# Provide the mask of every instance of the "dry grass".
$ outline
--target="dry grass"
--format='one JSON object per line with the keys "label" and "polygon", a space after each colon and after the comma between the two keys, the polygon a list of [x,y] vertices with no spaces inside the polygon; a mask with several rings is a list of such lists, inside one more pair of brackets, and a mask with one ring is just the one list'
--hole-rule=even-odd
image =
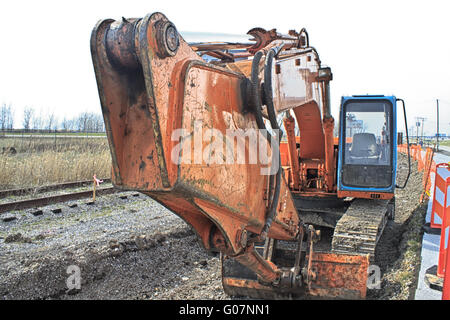
{"label": "dry grass", "polygon": [[103,138],[92,138],[90,139],[78,138],[27,138],[23,139],[19,138],[4,138],[0,140],[0,151],[7,150],[12,146],[17,152],[16,154],[4,153],[0,155],[0,189],[18,188],[28,186],[38,186],[64,182],[92,179],[93,173],[102,178],[106,178],[110,177],[111,161],[107,140]]}

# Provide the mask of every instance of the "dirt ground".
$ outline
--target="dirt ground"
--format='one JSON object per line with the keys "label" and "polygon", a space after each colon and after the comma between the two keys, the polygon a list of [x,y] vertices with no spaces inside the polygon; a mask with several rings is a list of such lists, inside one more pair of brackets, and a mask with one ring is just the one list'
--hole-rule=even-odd
{"label": "dirt ground", "polygon": [[[374,264],[380,267],[382,275],[380,289],[368,290],[368,299],[385,299],[399,300],[413,299],[415,290],[417,285],[417,279],[420,268],[420,259],[421,243],[423,232],[422,228],[427,210],[427,201],[423,204],[418,203],[422,192],[422,172],[418,172],[416,162],[411,161],[412,166],[410,175],[407,186],[403,189],[396,189],[396,209],[394,221],[389,220],[384,232],[377,246]],[[397,182],[401,186],[405,180],[407,171],[407,157],[399,153],[398,175]]]}
{"label": "dirt ground", "polygon": [[[50,210],[57,205],[42,208],[43,214],[35,217],[30,210],[8,213],[16,218],[0,220],[0,299],[221,299],[231,299],[222,291],[220,262],[219,257],[204,250],[193,231],[178,217],[151,199],[143,196],[134,196],[130,193],[120,193],[128,196],[125,200],[115,195],[102,196],[94,206],[89,206],[80,200],[76,208],[63,207],[62,213],[56,215]],[[421,191],[421,174],[417,173],[415,163],[407,188],[398,191],[396,199],[396,216],[394,221],[389,221],[376,253],[375,264],[379,266],[382,274],[380,289],[368,290],[368,299],[411,299],[415,289],[420,260],[421,231],[426,207],[418,204]],[[67,272],[72,265],[80,268],[81,289],[67,289],[71,274]],[[399,166],[400,172],[399,183],[403,183],[406,161],[402,155]]]}

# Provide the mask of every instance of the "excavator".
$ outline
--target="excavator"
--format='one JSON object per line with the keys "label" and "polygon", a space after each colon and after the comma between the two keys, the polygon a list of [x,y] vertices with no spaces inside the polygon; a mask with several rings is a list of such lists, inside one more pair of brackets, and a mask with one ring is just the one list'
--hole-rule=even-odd
{"label": "excavator", "polygon": [[282,34],[273,29],[254,28],[247,32],[252,37],[248,43],[228,42],[187,43],[164,13],[157,12],[141,18],[104,19],[98,22],[91,34],[91,51],[103,116],[112,157],[112,182],[120,190],[135,190],[147,195],[182,218],[195,232],[206,250],[221,252],[223,291],[232,296],[246,296],[256,298],[329,298],[362,299],[366,297],[369,266],[374,257],[376,245],[389,218],[394,218],[397,156],[397,102],[402,101],[406,127],[405,102],[393,96],[371,95],[342,97],[338,137],[334,137],[334,119],[331,114],[330,95],[331,68],[322,65],[317,50],[309,44],[309,35],[305,29]]}

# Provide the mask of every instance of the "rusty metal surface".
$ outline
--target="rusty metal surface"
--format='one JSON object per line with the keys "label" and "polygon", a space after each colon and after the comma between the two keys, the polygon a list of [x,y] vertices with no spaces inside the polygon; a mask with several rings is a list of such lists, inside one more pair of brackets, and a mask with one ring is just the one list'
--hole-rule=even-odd
{"label": "rusty metal surface", "polygon": [[394,193],[390,193],[386,192],[386,193],[377,192],[373,192],[353,191],[344,191],[342,190],[337,192],[339,198],[352,197],[362,199],[379,199],[388,200],[393,198],[394,197]]}
{"label": "rusty metal surface", "polygon": [[294,298],[299,299],[308,297],[306,293],[304,288],[298,288],[295,290],[277,289],[273,287],[262,284],[256,280],[248,279],[244,279],[229,277],[222,277],[222,283],[224,290],[228,295],[233,296],[243,296],[250,297],[256,299],[267,299],[271,300],[276,299],[290,299]]}
{"label": "rusty metal surface", "polygon": [[364,299],[366,295],[367,271],[369,264],[368,256],[352,255],[343,255],[313,252],[312,256],[311,267],[315,275],[309,286],[287,287],[280,287],[264,284],[256,279],[226,275],[222,277],[222,282],[225,292],[230,295],[235,296],[240,296],[245,295],[253,298],[274,299],[281,299],[294,298],[299,299],[309,298],[332,299]]}
{"label": "rusty metal surface", "polygon": [[[288,156],[290,168],[290,173],[292,184],[290,185],[291,189],[298,190],[300,182],[299,179],[299,174],[300,170],[299,165],[299,155],[297,149],[297,145],[295,137],[295,121],[293,117],[290,116],[284,119],[284,125],[286,132],[287,138]],[[283,164],[283,159],[282,162]]]}
{"label": "rusty metal surface", "polygon": [[268,260],[266,260],[258,254],[253,245],[245,248],[243,253],[233,257],[237,261],[255,271],[263,282],[268,283],[272,283],[277,281],[281,274],[281,273],[275,265]]}
{"label": "rusty metal surface", "polygon": [[[203,62],[191,47],[179,35],[179,46],[174,54],[164,55],[161,51],[160,31],[171,22],[163,15],[157,12],[141,19],[116,21],[106,20],[100,22],[94,30],[91,40],[91,48],[113,162],[113,184],[121,188],[141,191],[153,197],[178,214],[195,228],[207,248],[211,246],[209,238],[213,226],[218,228],[235,256],[245,249],[237,239],[237,234],[243,230],[259,233],[264,224],[266,208],[264,198],[266,194],[267,176],[261,174],[261,164],[211,164],[193,159],[177,163],[172,157],[173,150],[178,143],[183,151],[181,155],[186,156],[184,145],[187,141],[184,136],[178,141],[171,139],[175,129],[184,129],[188,136],[195,135],[195,121],[202,121],[203,129],[213,128],[225,135],[227,129],[257,129],[253,114],[245,111],[245,75]],[[298,229],[298,215],[288,189],[283,182],[280,199],[277,209],[277,216],[268,236],[288,239],[295,237]],[[203,151],[208,145],[208,141],[200,141]],[[176,204],[185,201],[183,208]],[[126,41],[117,41],[125,37]]]}
{"label": "rusty metal surface", "polygon": [[301,142],[300,153],[299,157],[302,159],[321,159],[323,162],[325,155],[325,140],[320,111],[319,107],[316,102],[313,101],[298,107],[293,110],[299,126],[301,137],[308,137],[308,139],[303,139]]}
{"label": "rusty metal surface", "polygon": [[369,264],[369,257],[358,255],[343,255],[328,253],[324,253],[314,252],[312,259],[312,268],[315,270],[316,276],[315,280],[311,283],[308,294],[325,297],[335,297],[349,299],[364,299],[366,295],[367,272]]}
{"label": "rusty metal surface", "polygon": [[[317,76],[321,61],[313,47],[309,47],[309,39],[305,29],[299,32],[291,31],[286,35],[258,28],[249,31],[256,44],[209,43],[189,45],[176,30],[176,26],[161,13],[153,13],[141,19],[103,20],[96,25],[91,35],[91,51],[113,164],[112,183],[120,189],[143,192],[174,212],[192,226],[205,247],[233,257],[254,272],[265,282],[275,284],[281,279],[278,267],[258,254],[249,238],[258,239],[264,238],[263,226],[270,226],[266,237],[274,239],[296,241],[302,224],[285,176],[299,186],[307,174],[305,170],[313,168],[319,174],[309,191],[333,192],[334,152],[324,149],[334,146],[331,124],[322,127],[322,113],[327,112],[324,84]],[[263,174],[270,164],[249,161],[255,153],[250,136],[235,134],[229,137],[229,132],[258,132],[256,140],[272,154],[271,159],[277,159],[277,152],[270,140],[261,136],[261,114],[270,117],[273,126],[272,108],[262,107],[254,102],[259,100],[269,107],[273,103],[276,114],[294,108],[297,122],[302,131],[300,157],[307,155],[295,173],[296,137],[290,137],[290,175]],[[347,274],[348,270],[336,263],[340,258],[330,255],[320,271],[325,277],[315,290],[324,290],[324,285],[332,280],[329,276],[330,256],[334,259],[335,270]],[[241,145],[243,150],[212,148],[217,143],[225,145]],[[201,59],[204,53],[216,58],[211,64]],[[251,58],[256,52],[263,57],[257,66]],[[323,257],[317,254],[318,260],[310,261],[310,270]],[[266,224],[272,218],[271,201],[275,209],[272,224]],[[334,289],[342,291],[347,288],[335,285]],[[280,160],[286,164],[287,156]],[[283,274],[282,281],[289,281]],[[350,292],[356,290],[350,285]]]}

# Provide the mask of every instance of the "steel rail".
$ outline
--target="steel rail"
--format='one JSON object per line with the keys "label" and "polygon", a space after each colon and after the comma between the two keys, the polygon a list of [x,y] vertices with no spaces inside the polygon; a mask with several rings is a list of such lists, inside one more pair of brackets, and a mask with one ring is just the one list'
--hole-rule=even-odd
{"label": "steel rail", "polygon": [[[64,183],[51,185],[36,187],[30,187],[18,189],[14,189],[4,190],[0,191],[0,199],[10,196],[18,196],[30,193],[41,193],[49,191],[57,190],[75,187],[79,187],[87,185],[90,183],[93,183],[93,180],[85,180],[83,181],[68,182]],[[106,183],[112,182],[110,178],[107,179],[99,179]]]}
{"label": "steel rail", "polygon": [[[39,207],[57,203],[86,198],[91,197],[94,191],[90,190],[86,191],[57,195],[31,199],[18,201],[0,204],[0,215],[6,212],[14,210],[20,210]],[[121,191],[112,187],[108,187],[106,188],[100,188],[96,190],[96,195],[106,195]]]}

